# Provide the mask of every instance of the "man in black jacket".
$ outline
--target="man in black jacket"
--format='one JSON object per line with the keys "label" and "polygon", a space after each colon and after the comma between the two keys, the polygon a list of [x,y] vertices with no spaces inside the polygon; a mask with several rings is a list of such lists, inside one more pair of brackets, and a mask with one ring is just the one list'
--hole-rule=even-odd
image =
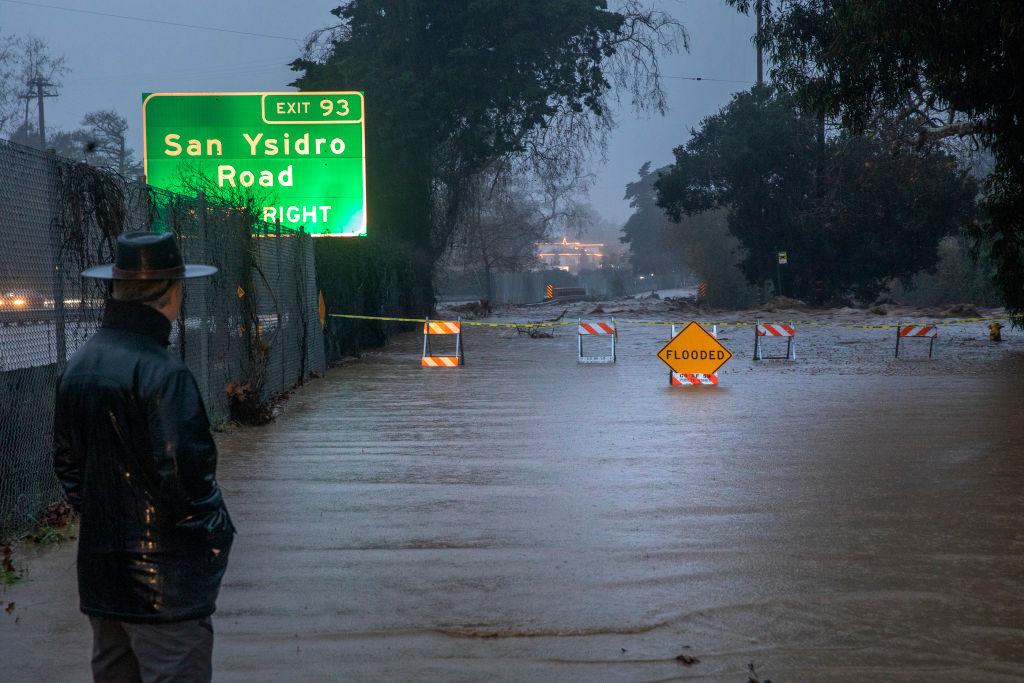
{"label": "man in black jacket", "polygon": [[171,325],[181,311],[183,279],[214,274],[216,268],[183,264],[174,235],[139,232],[119,236],[115,263],[88,269],[82,276],[113,281],[112,299],[107,302],[101,329],[69,360],[56,392],[54,467],[68,500],[80,516],[78,563],[80,608],[90,619],[94,635],[92,670],[96,681],[210,681],[213,638],[211,619],[234,532],[215,477],[217,454],[201,395],[192,374],[168,348]]}

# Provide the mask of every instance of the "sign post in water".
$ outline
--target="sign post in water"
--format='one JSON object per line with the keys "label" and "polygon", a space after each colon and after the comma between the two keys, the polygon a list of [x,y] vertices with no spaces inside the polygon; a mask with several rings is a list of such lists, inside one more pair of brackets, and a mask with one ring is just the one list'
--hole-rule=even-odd
{"label": "sign post in water", "polygon": [[364,236],[367,232],[364,112],[362,92],[331,92],[208,93],[155,93],[143,95],[144,160],[146,179],[149,185],[185,194],[197,187],[209,187],[225,196],[250,196],[258,199],[260,219],[294,229],[301,226],[313,236]]}

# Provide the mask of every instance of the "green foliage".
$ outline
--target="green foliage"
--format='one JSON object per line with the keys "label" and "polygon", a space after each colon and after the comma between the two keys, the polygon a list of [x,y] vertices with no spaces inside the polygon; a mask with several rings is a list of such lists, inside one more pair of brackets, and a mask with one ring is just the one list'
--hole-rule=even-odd
{"label": "green foliage", "polygon": [[640,168],[638,180],[627,185],[626,195],[635,211],[623,228],[622,242],[630,245],[631,260],[637,273],[656,273],[659,277],[688,270],[700,280],[708,284],[708,296],[704,301],[715,307],[737,309],[749,306],[753,300],[753,291],[738,267],[743,258],[744,251],[738,240],[729,231],[725,210],[714,210],[689,216],[681,214],[676,222],[670,220],[663,209],[656,204],[655,186],[661,174],[670,171],[670,166],[651,173],[649,163]]}
{"label": "green foliage", "polygon": [[673,242],[671,224],[664,211],[656,205],[654,185],[663,169],[652,173],[649,162],[640,167],[638,180],[626,185],[625,197],[634,211],[622,229],[621,242],[629,245],[633,268],[636,273],[672,274],[682,271],[684,266],[678,244]]}
{"label": "green foliage", "polygon": [[[433,304],[432,292],[422,290],[410,266],[414,256],[401,244],[379,236],[357,239],[318,239],[314,241],[318,285],[323,294],[328,313],[357,313],[386,316],[419,316]],[[392,333],[410,328],[409,324],[328,318],[326,329],[328,361],[336,361],[347,356],[357,355],[362,349],[382,346]]]}
{"label": "green foliage", "polygon": [[783,293],[819,303],[851,297],[872,301],[893,277],[907,282],[919,270],[931,268],[938,259],[933,246],[945,235],[954,234],[973,218],[975,187],[970,178],[956,167],[954,158],[939,151],[917,154],[893,154],[878,141],[850,134],[826,139],[821,122],[801,114],[789,97],[773,95],[766,87],[738,94],[726,108],[703,121],[688,143],[675,149],[676,162],[655,184],[659,203],[673,219],[718,208],[727,209],[729,228],[746,250],[740,266],[750,282],[759,283],[777,277],[776,251],[788,251],[790,264],[785,266]]}
{"label": "green foliage", "polygon": [[368,110],[367,140],[371,227],[406,242],[431,264],[446,248],[447,219],[455,212],[443,201],[455,199],[469,177],[484,170],[494,160],[517,150],[525,135],[564,107],[603,113],[600,97],[609,87],[599,66],[623,22],[621,17],[585,0],[507,2],[494,0],[466,4],[416,0],[352,0],[333,11],[342,22],[340,36],[322,62],[301,59],[294,66],[305,72],[294,84],[308,90],[357,87],[365,90]]}
{"label": "green foliage", "polygon": [[971,249],[972,239],[966,235],[945,237],[938,245],[938,263],[933,273],[921,272],[914,276],[909,289],[897,284],[892,291],[893,298],[900,303],[923,306],[936,306],[966,303],[982,306],[1000,306],[1001,298],[993,280],[994,266],[987,257],[988,249]]}
{"label": "green foliage", "polygon": [[69,524],[61,527],[55,527],[40,523],[26,539],[38,545],[43,545],[60,544],[66,541],[75,539],[75,528],[73,524]]}
{"label": "green foliage", "polygon": [[[303,74],[293,84],[305,90],[358,89],[365,91],[367,106],[367,155],[369,231],[380,233],[410,252],[419,288],[430,291],[433,264],[445,251],[473,179],[498,159],[528,151],[550,153],[548,141],[530,134],[546,128],[558,139],[556,122],[575,124],[559,129],[581,131],[610,123],[604,99],[612,87],[607,64],[646,33],[645,26],[659,31],[656,12],[639,18],[608,10],[605,0],[479,0],[469,3],[428,0],[350,0],[333,11],[341,23],[323,33],[327,48],[317,53],[314,39],[311,52],[292,66]],[[657,87],[657,70],[652,69],[653,83]]]}
{"label": "green foliage", "polygon": [[0,543],[0,586],[10,586],[21,580],[24,576],[24,571],[17,568],[13,562],[13,551],[10,545],[5,543]]}
{"label": "green foliage", "polygon": [[736,309],[748,308],[754,301],[754,291],[738,267],[743,259],[744,251],[739,241],[729,230],[726,211],[719,209],[681,218],[680,223],[672,224],[673,242],[680,245],[684,261],[699,280],[708,284],[707,296],[701,301],[717,308]]}
{"label": "green foliage", "polygon": [[[1016,0],[992,0],[988,2],[893,2],[889,0],[782,0],[766,3],[762,41],[769,54],[774,84],[794,94],[804,108],[838,119],[848,131],[866,131],[915,147],[931,147],[964,137],[993,151],[995,166],[985,182],[985,207],[990,220],[976,232],[986,234],[998,286],[1012,315],[1024,316],[1024,130],[1019,119],[1024,108],[1024,88],[1019,87],[1024,64],[1024,4]],[[727,0],[742,11],[750,11],[752,0]]]}
{"label": "green foliage", "polygon": [[626,287],[621,270],[610,268],[606,266],[602,266],[601,271],[603,273],[608,284],[608,296],[615,298],[621,297],[626,295]]}
{"label": "green foliage", "polygon": [[25,539],[39,545],[59,544],[76,538],[74,534],[76,529],[75,523],[77,516],[66,501],[61,500],[49,504],[38,519],[35,520],[35,528],[25,536]]}
{"label": "green foliage", "polygon": [[23,573],[20,571],[13,568],[10,570],[4,567],[0,567],[0,586],[11,586],[23,579]]}

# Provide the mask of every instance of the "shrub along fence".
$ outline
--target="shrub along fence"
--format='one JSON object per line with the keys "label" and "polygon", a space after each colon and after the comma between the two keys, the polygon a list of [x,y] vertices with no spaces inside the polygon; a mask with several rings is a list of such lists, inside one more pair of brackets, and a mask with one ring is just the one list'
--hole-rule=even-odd
{"label": "shrub along fence", "polygon": [[[327,312],[403,317],[418,317],[433,309],[433,293],[418,288],[411,264],[413,258],[409,249],[402,244],[377,234],[365,238],[316,241],[316,269]],[[381,321],[328,318],[326,322],[326,351],[329,362],[360,354],[363,349],[381,347],[396,333],[413,329],[414,324]]]}
{"label": "shrub along fence", "polygon": [[186,260],[211,264],[220,269],[214,277],[187,281],[182,315],[172,334],[172,348],[194,372],[214,425],[233,418],[256,422],[269,418],[269,401],[326,368],[318,310],[313,239],[305,234],[253,223],[250,213],[147,188],[94,168],[0,140],[0,215],[3,219],[0,254],[0,538],[12,536],[32,525],[47,504],[61,497],[51,464],[54,388],[67,359],[99,326],[108,284],[78,277],[85,268],[112,260],[117,235],[124,230],[169,230],[178,234]]}

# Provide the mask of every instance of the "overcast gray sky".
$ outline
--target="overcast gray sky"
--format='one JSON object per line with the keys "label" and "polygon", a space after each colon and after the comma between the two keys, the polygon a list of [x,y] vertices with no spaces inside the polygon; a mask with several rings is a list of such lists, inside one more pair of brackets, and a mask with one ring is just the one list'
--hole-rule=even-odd
{"label": "overcast gray sky", "polygon": [[[141,154],[140,93],[158,91],[242,91],[283,90],[295,75],[285,65],[299,53],[301,39],[311,30],[329,23],[338,0],[169,0],[26,0],[22,3],[0,0],[0,32],[39,36],[67,58],[71,71],[63,80],[60,97],[46,100],[47,127],[76,128],[85,112],[113,108],[127,117],[132,129],[131,145]],[[756,66],[751,41],[754,19],[740,15],[720,0],[661,0],[660,4],[685,24],[691,40],[690,52],[662,58],[666,76],[723,79],[697,81],[680,78],[666,78],[670,109],[668,116],[637,116],[626,104],[617,114],[618,123],[607,152],[607,161],[594,160],[595,183],[590,200],[606,218],[621,224],[631,212],[623,198],[625,184],[635,178],[637,169],[648,160],[656,166],[672,161],[671,149],[686,140],[692,127],[726,103],[734,92],[751,87]],[[65,11],[37,5],[55,6],[294,38],[288,39],[242,35]]]}

